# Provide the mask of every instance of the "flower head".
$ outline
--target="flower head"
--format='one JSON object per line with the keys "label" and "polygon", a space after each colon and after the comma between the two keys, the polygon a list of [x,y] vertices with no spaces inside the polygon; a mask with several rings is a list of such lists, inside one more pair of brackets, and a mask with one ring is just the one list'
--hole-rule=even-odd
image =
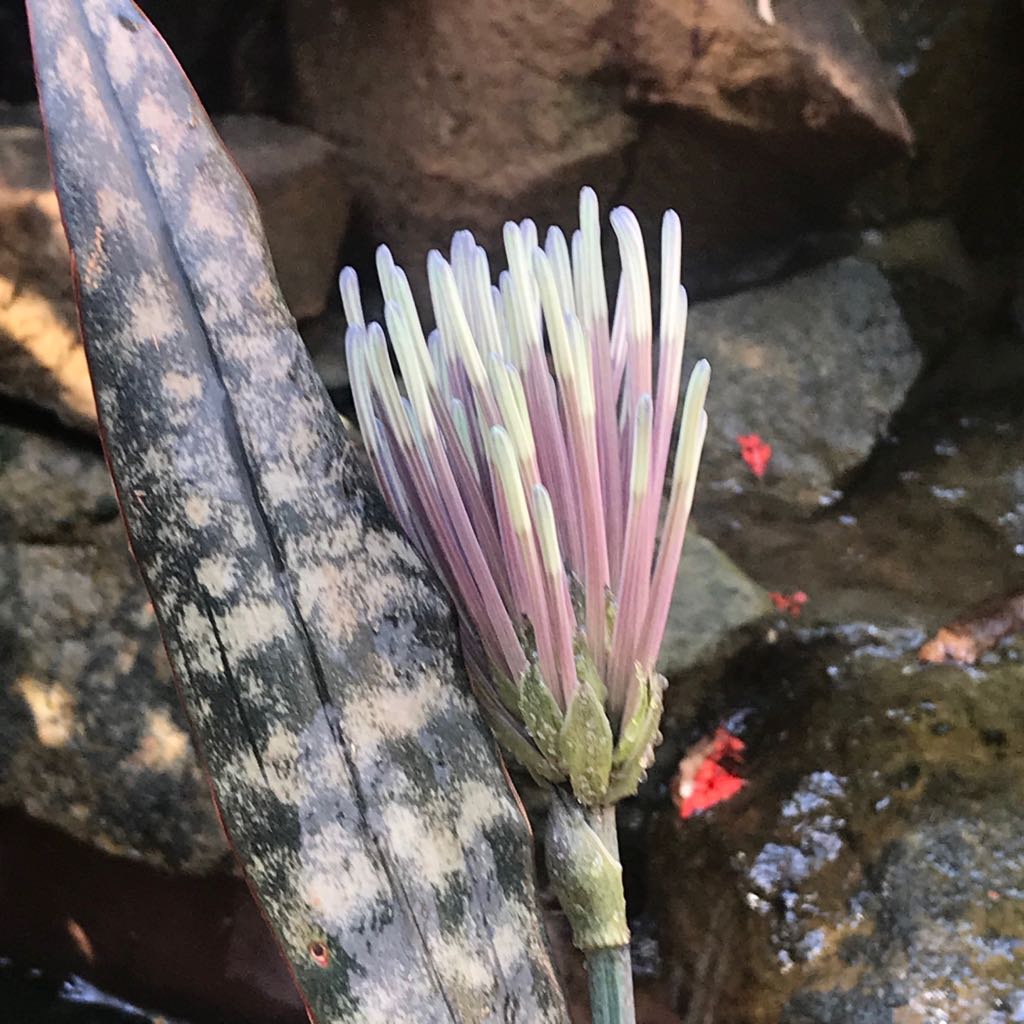
{"label": "flower head", "polygon": [[[475,692],[498,738],[536,777],[569,783],[584,804],[608,803],[635,790],[656,740],[664,681],[654,671],[681,553],[707,421],[703,408],[709,377],[707,361],[697,362],[686,389],[674,458],[670,450],[679,397],[687,307],[681,274],[681,224],[672,210],[663,219],[657,375],[653,366],[653,319],[649,275],[639,222],[626,207],[611,212],[622,268],[613,315],[607,303],[596,195],[582,190],[579,227],[569,241],[557,227],[549,229],[542,248],[532,220],[504,225],[507,268],[494,283],[485,252],[465,230],[454,236],[449,260],[432,250],[426,264],[436,330],[424,333],[407,278],[384,246],[377,251],[377,266],[385,307],[385,326],[365,322],[355,273],[346,267],[339,280],[349,327],[345,341],[357,414],[380,487],[405,532],[443,579],[460,613],[465,656]],[[670,481],[668,505],[662,515],[662,494]],[[392,367],[394,352],[404,392]]]}

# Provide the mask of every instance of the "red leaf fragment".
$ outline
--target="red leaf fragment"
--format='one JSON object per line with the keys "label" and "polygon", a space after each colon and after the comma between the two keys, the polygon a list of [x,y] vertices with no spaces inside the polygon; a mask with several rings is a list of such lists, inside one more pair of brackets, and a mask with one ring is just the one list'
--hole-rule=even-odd
{"label": "red leaf fragment", "polygon": [[743,741],[730,733],[723,727],[719,727],[713,737],[707,738],[694,746],[682,759],[672,789],[673,799],[677,806],[681,817],[686,819],[734,796],[745,784],[745,780],[729,771],[721,762],[733,765],[741,761],[745,745]]}
{"label": "red leaf fragment", "polygon": [[736,440],[740,448],[740,455],[743,460],[759,480],[763,478],[772,456],[772,449],[771,445],[763,441],[757,433],[736,436]]}
{"label": "red leaf fragment", "polygon": [[783,611],[795,618],[799,618],[803,606],[808,602],[808,595],[802,589],[787,595],[777,591],[770,592],[769,596],[776,609]]}

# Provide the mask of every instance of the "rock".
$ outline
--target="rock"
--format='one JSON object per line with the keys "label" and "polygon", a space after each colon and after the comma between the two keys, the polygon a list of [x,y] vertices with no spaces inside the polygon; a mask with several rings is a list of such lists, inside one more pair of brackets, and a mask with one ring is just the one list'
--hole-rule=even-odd
{"label": "rock", "polygon": [[[35,108],[7,109],[0,121],[0,392],[55,412],[65,423],[90,432],[95,431],[95,408],[84,349],[80,342],[66,242],[49,176],[44,139]],[[348,194],[333,146],[309,132],[258,117],[227,117],[217,124],[257,195],[285,299],[298,319],[321,313],[334,286],[339,248],[348,218]]]}
{"label": "rock", "polygon": [[255,192],[283,294],[296,320],[322,314],[336,282],[339,248],[349,218],[349,193],[336,148],[314,133],[266,118],[251,116],[227,116],[217,120],[217,129]]}
{"label": "rock", "polygon": [[711,360],[712,378],[708,401],[709,426],[701,472],[703,487],[741,491],[758,483],[740,458],[737,436],[756,433],[773,448],[763,486],[773,494],[809,507],[828,500],[845,476],[865,459],[885,431],[920,369],[921,361],[885,277],[872,264],[846,258],[783,282],[692,307],[688,328],[689,361],[703,355]]}
{"label": "rock", "polygon": [[345,355],[345,335],[347,324],[340,308],[331,308],[321,316],[298,324],[300,333],[321,378],[339,408],[351,407],[351,402],[343,401],[349,385],[349,380]]}
{"label": "rock", "polygon": [[689,282],[699,288],[721,287],[733,265],[756,264],[764,274],[762,249],[838,214],[850,181],[907,143],[903,116],[879,79],[869,48],[850,27],[843,3],[778,3],[778,25],[765,26],[748,0],[714,4],[561,0],[549,5],[445,1],[412,7],[369,7],[309,1],[288,7],[296,83],[290,116],[337,142],[359,199],[365,201],[367,237],[390,245],[422,294],[424,256],[431,247],[447,247],[453,229],[469,226],[496,257],[503,221],[528,215],[540,223],[572,224],[580,185],[593,184],[607,202],[622,200],[638,206],[644,227],[655,237],[662,209],[676,205],[687,220]]}
{"label": "rock", "polygon": [[95,429],[95,409],[84,351],[79,338],[67,246],[50,180],[44,141],[34,111],[28,111],[19,119],[9,112],[0,128],[0,392],[55,412],[66,423],[87,430]]}
{"label": "rock", "polygon": [[49,543],[74,541],[87,544],[96,525],[108,523],[118,517],[118,508],[106,466],[93,445],[84,442],[76,445],[0,425],[0,534],[6,540]]}
{"label": "rock", "polygon": [[819,157],[873,147],[895,154],[907,151],[913,138],[906,117],[886,83],[882,63],[857,28],[846,0],[779,0],[764,6],[743,0],[721,0],[713,5],[699,0],[666,3],[662,0],[642,0],[628,7],[631,30],[622,45],[631,101],[654,106],[671,106],[701,114],[719,124],[737,126],[773,140],[776,147],[797,140],[818,150]]}
{"label": "rock", "polygon": [[887,64],[889,85],[896,90],[918,141],[913,154],[867,181],[857,205],[872,218],[899,219],[946,210],[954,214],[971,247],[991,259],[994,249],[1006,248],[1005,211],[1017,187],[1021,140],[1008,126],[1017,124],[1024,73],[1018,56],[1024,37],[1024,16],[1016,0],[945,0],[924,4],[911,0],[854,0],[860,26]]}
{"label": "rock", "polygon": [[427,249],[448,243],[453,230],[463,225],[477,231],[495,254],[501,224],[511,217],[534,216],[540,224],[569,219],[579,186],[588,180],[600,185],[621,179],[626,171],[625,151],[637,136],[633,119],[622,110],[620,88],[601,73],[612,61],[613,45],[601,28],[615,5],[609,0],[592,3],[564,2],[536,7],[450,0],[412,6],[342,5],[309,0],[288,7],[296,88],[291,107],[292,117],[339,143],[353,185],[367,202],[370,234],[375,242],[387,242],[418,284],[423,282]]}
{"label": "rock", "polygon": [[13,805],[100,848],[182,871],[204,872],[222,863],[227,847],[190,743],[187,722],[179,705],[153,613],[128,549],[101,455],[2,426],[0,442],[0,803]]}
{"label": "rock", "polygon": [[1024,860],[1023,815],[999,799],[987,805],[971,807],[940,822],[920,821],[880,856],[861,902],[876,931],[869,935],[865,927],[843,943],[848,978],[831,977],[832,988],[802,990],[791,998],[781,1017],[782,1024],[846,1024],[849,1020],[891,1021],[925,1024],[938,1020],[1011,1021],[1024,1017],[1024,971],[1018,951],[1024,942],[1024,914],[1019,895]]}
{"label": "rock", "polygon": [[672,809],[663,810],[643,840],[654,852],[645,877],[647,909],[657,918],[660,950],[674,990],[674,1005],[684,1019],[713,1019],[820,1024],[1013,1020],[1024,985],[1024,930],[1022,817],[1024,734],[1015,725],[1024,713],[1019,646],[988,657],[981,670],[916,666],[913,643],[896,631],[883,644],[878,633],[844,641],[812,639],[746,651],[725,678],[714,711],[745,740],[745,786],[733,798],[683,822]]}
{"label": "rock", "polygon": [[746,576],[721,550],[691,527],[686,540],[678,580],[674,591],[664,638],[657,667],[671,683],[685,683],[688,673],[713,661],[718,662],[734,653],[744,632],[772,609],[766,592]]}

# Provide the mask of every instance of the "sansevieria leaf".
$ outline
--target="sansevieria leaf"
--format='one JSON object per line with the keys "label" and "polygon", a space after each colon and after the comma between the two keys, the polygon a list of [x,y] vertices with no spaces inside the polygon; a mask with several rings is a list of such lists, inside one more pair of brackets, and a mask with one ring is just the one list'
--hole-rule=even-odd
{"label": "sansevieria leaf", "polygon": [[37,68],[55,180],[74,260],[82,320],[105,447],[135,555],[145,578],[226,828],[316,1021],[355,1024],[414,1022],[563,1022],[568,1018],[546,954],[535,898],[528,830],[457,663],[449,605],[411,547],[393,527],[309,362],[278,289],[251,194],[217,138],[175,60],[134,5],[124,0],[28,0]]}

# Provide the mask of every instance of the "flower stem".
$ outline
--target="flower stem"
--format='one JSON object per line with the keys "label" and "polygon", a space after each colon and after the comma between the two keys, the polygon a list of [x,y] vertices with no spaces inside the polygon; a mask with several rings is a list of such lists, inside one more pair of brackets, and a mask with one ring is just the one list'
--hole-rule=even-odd
{"label": "flower stem", "polygon": [[[630,947],[626,945],[587,951],[585,957],[588,974],[592,1024],[635,1024],[635,1015]],[[618,861],[619,855],[614,805],[587,811],[587,819],[613,858]]]}
{"label": "flower stem", "polygon": [[597,950],[586,954],[586,965],[588,974],[592,1024],[635,1024],[635,1017],[630,952],[628,945],[614,948]]}

